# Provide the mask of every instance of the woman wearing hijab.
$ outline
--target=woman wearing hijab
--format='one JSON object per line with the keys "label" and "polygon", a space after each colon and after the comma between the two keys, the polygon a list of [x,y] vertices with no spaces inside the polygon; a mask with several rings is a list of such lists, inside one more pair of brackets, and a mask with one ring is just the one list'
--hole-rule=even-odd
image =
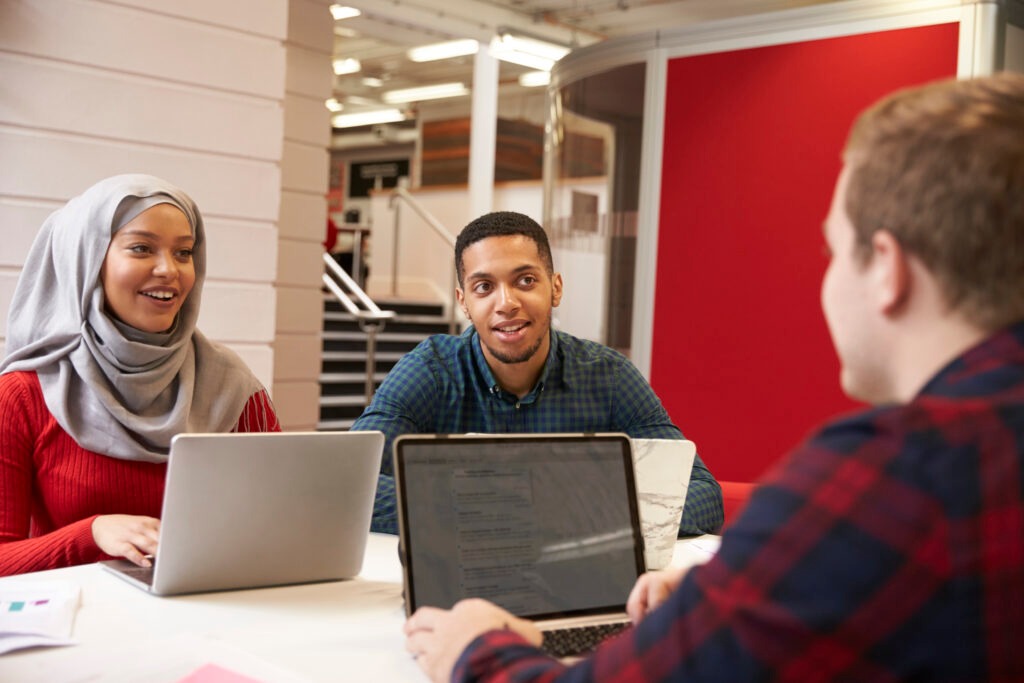
{"label": "woman wearing hijab", "polygon": [[124,557],[144,567],[157,545],[166,466],[171,438],[180,432],[279,431],[278,420],[264,388],[236,353],[207,339],[196,327],[206,266],[203,222],[196,206],[184,192],[153,176],[133,174],[104,179],[51,215],[43,225],[31,249],[11,302],[4,360],[0,364],[0,576]]}

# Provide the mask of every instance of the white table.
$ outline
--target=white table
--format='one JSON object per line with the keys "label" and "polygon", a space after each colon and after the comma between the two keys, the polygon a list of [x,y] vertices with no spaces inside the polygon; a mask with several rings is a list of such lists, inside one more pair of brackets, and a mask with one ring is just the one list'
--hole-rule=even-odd
{"label": "white table", "polygon": [[[404,649],[402,583],[396,536],[370,534],[364,568],[356,580],[164,598],[149,596],[94,564],[12,577],[20,580],[68,579],[81,586],[81,603],[72,633],[78,645],[16,652],[0,657],[0,681],[60,683],[75,681],[176,681],[209,662],[263,681],[411,681],[426,680]],[[706,561],[716,546],[717,537],[708,536],[678,541],[672,564],[686,566]]]}

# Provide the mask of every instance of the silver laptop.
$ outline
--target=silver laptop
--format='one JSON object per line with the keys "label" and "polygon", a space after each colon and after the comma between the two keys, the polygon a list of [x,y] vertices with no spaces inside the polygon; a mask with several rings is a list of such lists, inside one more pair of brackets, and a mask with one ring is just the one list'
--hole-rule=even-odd
{"label": "silver laptop", "polygon": [[160,541],[152,569],[140,568],[123,559],[100,563],[115,574],[156,595],[169,595],[334,580],[354,577],[362,569],[384,440],[382,432],[293,432],[289,433],[183,434],[172,439],[161,519]]}
{"label": "silver laptop", "polygon": [[587,652],[599,639],[628,625],[625,606],[630,591],[645,567],[630,440],[624,434],[598,435],[524,434],[516,435],[403,436],[396,440],[394,458],[407,613],[425,605],[448,608],[463,597],[484,597],[518,616],[533,620],[545,634],[545,650],[558,657]]}

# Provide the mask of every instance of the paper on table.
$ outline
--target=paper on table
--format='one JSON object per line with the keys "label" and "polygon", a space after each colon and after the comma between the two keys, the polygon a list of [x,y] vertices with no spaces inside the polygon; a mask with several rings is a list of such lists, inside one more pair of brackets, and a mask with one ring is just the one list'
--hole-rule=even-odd
{"label": "paper on table", "polygon": [[76,613],[80,600],[80,587],[68,581],[28,581],[6,580],[0,584],[0,654],[29,647],[66,645],[75,643],[70,638]]}
{"label": "paper on table", "polygon": [[706,553],[710,556],[715,555],[718,551],[721,544],[721,536],[706,536],[694,540],[692,544],[694,547]]}

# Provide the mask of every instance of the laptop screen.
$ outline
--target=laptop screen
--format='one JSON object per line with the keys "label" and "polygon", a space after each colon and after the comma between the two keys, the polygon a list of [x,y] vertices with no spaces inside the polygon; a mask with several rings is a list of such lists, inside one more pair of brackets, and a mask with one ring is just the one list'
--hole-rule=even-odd
{"label": "laptop screen", "polygon": [[403,437],[395,445],[406,586],[410,612],[423,605],[448,608],[464,597],[483,597],[519,616],[534,618],[577,615],[622,609],[634,583],[644,567],[629,439],[623,435],[582,436],[524,435],[516,436]]}

